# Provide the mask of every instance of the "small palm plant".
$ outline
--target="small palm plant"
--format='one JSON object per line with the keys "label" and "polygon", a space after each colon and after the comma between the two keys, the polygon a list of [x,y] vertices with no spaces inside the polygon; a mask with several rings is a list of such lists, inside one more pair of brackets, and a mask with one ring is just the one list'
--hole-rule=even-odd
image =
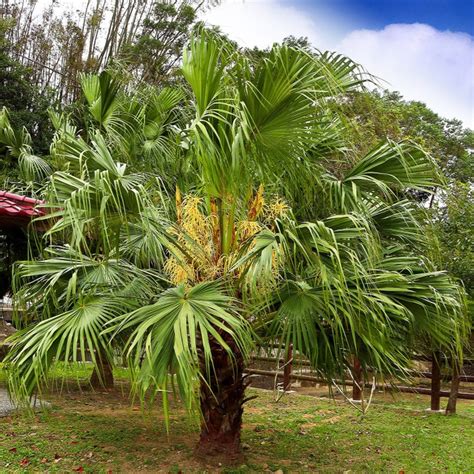
{"label": "small palm plant", "polygon": [[[4,152],[4,157],[2,167],[11,174],[17,176],[21,182],[21,187],[30,192],[37,192],[39,183],[51,173],[51,168],[48,162],[34,154],[32,148],[32,140],[30,135],[25,127],[20,130],[16,130],[12,127],[7,109],[4,106],[0,111],[0,153]],[[18,183],[8,183],[11,185],[18,185]]]}
{"label": "small palm plant", "polygon": [[[335,166],[332,174],[326,162],[345,156],[341,122],[328,114],[326,103],[359,86],[364,78],[357,66],[346,58],[276,46],[265,57],[254,62],[212,35],[203,33],[192,39],[184,54],[182,70],[187,86],[175,96],[181,103],[181,117],[174,116],[169,132],[152,136],[139,106],[128,106],[126,97],[105,116],[97,115],[97,128],[86,141],[69,132],[62,135],[56,146],[57,158],[65,163],[65,170],[53,174],[48,200],[53,209],[47,238],[68,244],[48,246],[44,259],[20,263],[16,272],[18,301],[38,307],[41,320],[14,335],[8,359],[12,392],[27,396],[46,379],[47,369],[56,360],[81,360],[88,350],[100,368],[102,359],[113,363],[113,346],[124,354],[132,369],[134,390],[143,398],[161,394],[166,415],[170,390],[179,394],[189,409],[199,408],[202,421],[198,452],[236,455],[240,448],[240,435],[246,385],[245,362],[258,340],[293,345],[295,351],[307,357],[314,368],[329,379],[343,375],[357,356],[364,369],[371,368],[382,374],[401,374],[409,364],[411,350],[421,339],[458,357],[467,330],[461,290],[446,274],[435,271],[424,256],[423,212],[405,197],[407,188],[427,190],[441,183],[430,157],[412,143],[380,145],[352,166]],[[154,176],[129,172],[145,148],[166,163],[157,181]],[[108,103],[97,88],[89,101]],[[167,145],[153,147],[149,140]]]}

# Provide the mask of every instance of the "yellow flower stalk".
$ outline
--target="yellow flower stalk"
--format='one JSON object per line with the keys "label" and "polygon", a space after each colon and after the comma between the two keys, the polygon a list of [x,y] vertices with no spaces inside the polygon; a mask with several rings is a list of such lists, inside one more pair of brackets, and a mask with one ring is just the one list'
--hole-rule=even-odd
{"label": "yellow flower stalk", "polygon": [[[218,214],[219,210],[216,201],[211,198],[209,217],[204,214],[203,200],[199,197],[192,195],[182,196],[178,187],[176,191],[176,211],[181,230],[177,230],[177,239],[181,250],[176,249],[175,254],[166,261],[165,270],[173,283],[186,285],[204,281],[211,281],[227,273],[240,256],[243,245],[249,245],[250,250],[256,243],[252,239],[265,228],[264,222],[268,224],[289,211],[289,207],[284,200],[278,197],[266,204],[264,196],[264,186],[260,185],[248,208],[246,219],[238,220],[234,225],[233,244],[229,253],[225,255],[221,254],[219,243],[221,239]],[[280,266],[278,255],[274,252],[272,256],[272,272],[277,273]],[[235,276],[240,276],[242,269],[237,272]]]}

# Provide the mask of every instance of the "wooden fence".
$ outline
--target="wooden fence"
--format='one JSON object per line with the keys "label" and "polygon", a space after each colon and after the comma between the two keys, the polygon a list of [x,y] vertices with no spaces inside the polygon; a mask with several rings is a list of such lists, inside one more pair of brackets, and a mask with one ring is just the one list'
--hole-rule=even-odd
{"label": "wooden fence", "polygon": [[[301,369],[295,371],[295,367],[310,367],[310,362],[304,359],[295,357],[291,346],[285,353],[285,358],[255,355],[252,359],[252,364],[246,369],[246,373],[254,375],[283,380],[282,386],[285,391],[291,387],[291,380],[304,381],[323,384],[327,384],[329,380],[305,373],[301,373]],[[413,393],[431,396],[431,409],[435,411],[440,410],[440,398],[450,396],[450,391],[441,389],[441,382],[444,380],[448,381],[452,379],[452,374],[442,374],[439,362],[441,357],[436,356],[414,356],[412,360],[422,360],[431,363],[431,372],[423,371],[411,371],[410,375],[417,378],[429,379],[431,387],[421,386],[411,386],[392,384],[376,384],[376,389],[398,391],[404,393]],[[355,358],[352,370],[353,380],[337,381],[338,385],[352,386],[352,400],[361,400],[361,388],[372,389],[372,384],[363,382],[362,370],[359,361]],[[256,368],[251,365],[258,361],[277,364],[281,370],[271,370]],[[457,392],[457,399],[474,400],[474,389],[473,392]],[[474,375],[463,375],[462,370],[458,380],[465,383],[472,383],[474,388]],[[466,362],[474,362],[471,359]]]}

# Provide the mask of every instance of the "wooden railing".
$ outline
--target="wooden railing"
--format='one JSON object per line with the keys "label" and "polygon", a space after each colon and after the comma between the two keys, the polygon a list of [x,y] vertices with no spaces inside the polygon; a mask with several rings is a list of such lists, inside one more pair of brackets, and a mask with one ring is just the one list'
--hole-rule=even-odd
{"label": "wooden railing", "polygon": [[[267,357],[257,354],[252,357],[252,362],[246,370],[248,374],[283,380],[282,386],[285,391],[290,388],[292,380],[312,382],[322,384],[332,383],[326,379],[306,373],[301,373],[301,368],[309,368],[311,363],[303,358],[294,355],[291,347],[287,350],[279,349],[286,357]],[[414,360],[431,361],[431,372],[410,370],[409,374],[415,378],[428,379],[431,387],[421,386],[410,386],[384,383],[375,385],[377,389],[427,395],[431,396],[431,409],[435,411],[440,410],[440,398],[450,396],[450,391],[441,389],[442,380],[448,381],[452,379],[452,374],[442,374],[439,362],[440,356],[434,353],[434,356],[413,356]],[[374,385],[362,382],[362,372],[356,360],[352,372],[353,380],[334,381],[339,385],[352,387],[352,400],[361,400],[361,388],[372,389]],[[258,361],[272,363],[279,366],[280,370],[271,370],[252,367]],[[456,394],[458,399],[474,400],[474,385],[473,392],[465,392],[461,391]],[[458,380],[465,383],[474,383],[474,376],[462,374],[462,369]],[[466,361],[473,363],[472,359]]]}

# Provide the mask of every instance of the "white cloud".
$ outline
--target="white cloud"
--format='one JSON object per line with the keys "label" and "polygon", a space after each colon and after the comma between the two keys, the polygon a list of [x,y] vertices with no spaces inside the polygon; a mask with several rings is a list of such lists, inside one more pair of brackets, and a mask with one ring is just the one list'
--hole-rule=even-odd
{"label": "white cloud", "polygon": [[224,0],[220,5],[203,14],[203,19],[207,24],[219,26],[223,32],[243,46],[264,48],[270,46],[275,42],[281,42],[286,36],[307,36],[311,43],[321,48],[327,47],[338,38],[342,37],[345,23],[341,18],[337,21],[326,12],[322,11],[316,17],[312,17],[302,10],[290,5],[288,1],[282,0]]}
{"label": "white cloud", "polygon": [[389,82],[388,88],[398,90],[408,99],[424,101],[442,116],[462,119],[466,126],[474,127],[474,38],[464,33],[443,32],[424,24],[392,24],[379,31],[371,30],[356,30],[347,35],[335,48],[362,64],[368,71]]}
{"label": "white cloud", "polygon": [[387,88],[400,91],[407,99],[423,101],[442,116],[459,118],[468,126],[474,129],[474,41],[472,36],[464,33],[443,32],[425,24],[392,24],[381,30],[352,30],[349,18],[336,17],[327,11],[309,14],[302,9],[279,0],[225,0],[221,5],[205,13],[204,19],[207,23],[220,26],[223,32],[243,46],[267,47],[289,35],[308,37],[312,44],[320,49],[330,49],[344,53],[360,63],[370,72],[388,82]]}
{"label": "white cloud", "polygon": [[[474,129],[474,38],[468,34],[438,30],[426,24],[391,24],[380,30],[353,30],[350,18],[344,18],[340,12],[314,8],[309,12],[287,0],[222,0],[221,4],[205,12],[202,19],[208,24],[220,26],[223,32],[243,46],[266,48],[288,36],[307,36],[311,43],[319,49],[329,49],[344,53],[363,65],[368,71],[388,82],[387,88],[400,91],[407,99],[424,101],[430,107],[441,115],[451,118],[459,118],[468,126]],[[84,5],[86,0],[57,0],[66,7]],[[46,0],[39,0],[40,5]]]}

